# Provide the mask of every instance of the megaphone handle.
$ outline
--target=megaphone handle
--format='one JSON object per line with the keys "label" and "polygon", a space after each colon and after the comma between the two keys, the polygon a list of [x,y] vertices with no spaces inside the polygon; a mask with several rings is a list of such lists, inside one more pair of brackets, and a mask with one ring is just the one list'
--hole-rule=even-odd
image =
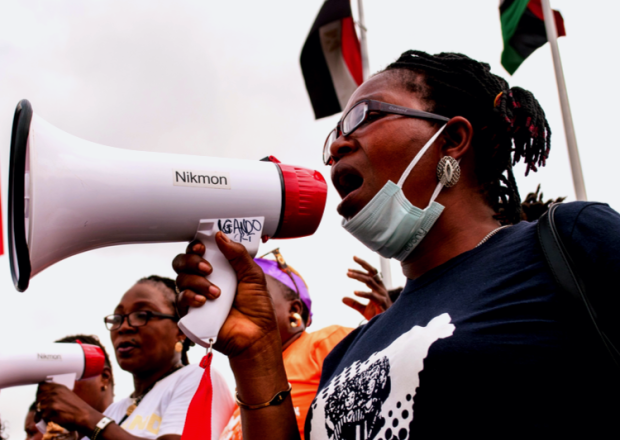
{"label": "megaphone handle", "polygon": [[197,238],[202,242],[206,249],[204,257],[211,265],[213,269],[211,275],[207,276],[208,280],[219,288],[221,292],[220,296],[215,300],[207,300],[207,304],[199,308],[190,308],[188,314],[179,321],[179,326],[186,335],[194,342],[204,347],[209,347],[216,339],[220,329],[228,315],[233,303],[237,287],[237,279],[236,274],[229,262],[220,251],[215,241],[215,231],[208,233],[204,231],[198,231]]}
{"label": "megaphone handle", "polygon": [[[65,386],[71,390],[73,390],[75,383],[76,377],[76,373],[68,373],[48,377],[46,382],[57,383]],[[47,431],[47,422],[42,419],[36,423],[37,429],[44,435]]]}

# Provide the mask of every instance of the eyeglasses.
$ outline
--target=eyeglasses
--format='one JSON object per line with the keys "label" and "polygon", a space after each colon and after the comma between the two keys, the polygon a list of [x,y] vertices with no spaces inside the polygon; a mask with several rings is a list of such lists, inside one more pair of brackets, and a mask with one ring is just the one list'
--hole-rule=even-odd
{"label": "eyeglasses", "polygon": [[126,317],[127,319],[128,325],[134,328],[144,326],[154,317],[162,319],[170,319],[176,322],[180,319],[176,316],[150,311],[137,311],[127,314],[115,314],[109,315],[104,318],[104,322],[108,330],[111,331],[118,330],[122,325]]}
{"label": "eyeglasses", "polygon": [[293,276],[293,272],[294,273],[299,276],[296,272],[289,267],[283,257],[278,248],[277,248],[263,255],[258,258],[263,258],[270,254],[274,255],[279,268],[285,272],[289,277],[295,286],[296,292],[299,296],[300,291],[298,286]]}
{"label": "eyeglasses", "polygon": [[323,152],[323,160],[325,165],[333,165],[333,160],[330,150],[332,145],[341,135],[346,136],[350,135],[359,127],[368,120],[371,113],[386,114],[395,114],[409,117],[446,122],[450,120],[450,118],[427,112],[373,100],[362,100],[354,105],[344,116],[334,129],[330,132],[325,142]]}

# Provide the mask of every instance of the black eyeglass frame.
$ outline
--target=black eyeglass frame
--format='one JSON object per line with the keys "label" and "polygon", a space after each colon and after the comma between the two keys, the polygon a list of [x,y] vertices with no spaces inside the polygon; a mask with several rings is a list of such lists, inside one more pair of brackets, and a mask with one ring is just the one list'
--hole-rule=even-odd
{"label": "black eyeglass frame", "polygon": [[[118,330],[122,325],[126,318],[128,323],[129,327],[138,328],[147,325],[150,320],[154,317],[162,319],[170,319],[176,322],[180,321],[178,316],[172,315],[146,310],[142,310],[124,314],[115,314],[107,315],[104,319],[104,323],[109,331]],[[146,316],[144,324],[138,325],[133,325],[131,322],[130,316],[138,313],[142,313],[146,314]],[[107,319],[114,316],[118,316],[121,317],[121,320],[117,327],[108,328],[108,324]]]}
{"label": "black eyeglass frame", "polygon": [[[448,122],[450,118],[432,113],[400,106],[379,101],[366,99],[358,102],[341,118],[337,125],[328,135],[325,142],[323,152],[323,161],[325,165],[332,165],[333,161],[330,152],[331,145],[342,135],[347,136],[351,134],[365,122],[371,112],[378,112],[386,114],[395,114],[404,116],[443,122]],[[346,132],[341,129],[343,122],[355,108],[362,104],[366,104],[367,108],[361,120],[352,128]],[[335,132],[336,136],[330,142],[330,139]]]}

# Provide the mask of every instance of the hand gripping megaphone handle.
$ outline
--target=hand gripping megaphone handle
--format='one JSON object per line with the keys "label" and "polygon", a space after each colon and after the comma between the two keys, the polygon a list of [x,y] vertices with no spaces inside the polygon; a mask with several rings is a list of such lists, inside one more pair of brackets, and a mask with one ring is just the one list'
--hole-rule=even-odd
{"label": "hand gripping megaphone handle", "polygon": [[214,271],[206,278],[221,290],[220,296],[214,300],[207,300],[206,304],[199,308],[190,308],[188,314],[179,321],[179,327],[192,341],[206,348],[210,347],[215,341],[221,327],[228,316],[234,300],[237,288],[237,279],[235,271],[219,249],[215,241],[215,236],[218,231],[222,231],[232,240],[244,245],[253,258],[258,251],[264,222],[264,217],[220,219],[201,220],[195,238],[204,244],[205,250],[204,258],[211,264]]}
{"label": "hand gripping megaphone handle", "polygon": [[[64,385],[71,390],[73,390],[76,378],[76,373],[69,373],[67,374],[62,374],[53,376],[49,376],[46,381],[47,382],[55,383],[59,384]],[[36,424],[37,429],[44,435],[47,431],[47,422],[41,418]]]}

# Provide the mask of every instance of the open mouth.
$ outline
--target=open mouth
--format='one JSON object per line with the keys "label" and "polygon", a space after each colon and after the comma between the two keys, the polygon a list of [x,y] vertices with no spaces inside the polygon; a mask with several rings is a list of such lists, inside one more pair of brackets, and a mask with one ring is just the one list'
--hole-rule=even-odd
{"label": "open mouth", "polygon": [[342,199],[344,199],[350,194],[358,189],[363,185],[364,179],[358,171],[350,165],[342,164],[335,169],[332,178],[335,187]]}

